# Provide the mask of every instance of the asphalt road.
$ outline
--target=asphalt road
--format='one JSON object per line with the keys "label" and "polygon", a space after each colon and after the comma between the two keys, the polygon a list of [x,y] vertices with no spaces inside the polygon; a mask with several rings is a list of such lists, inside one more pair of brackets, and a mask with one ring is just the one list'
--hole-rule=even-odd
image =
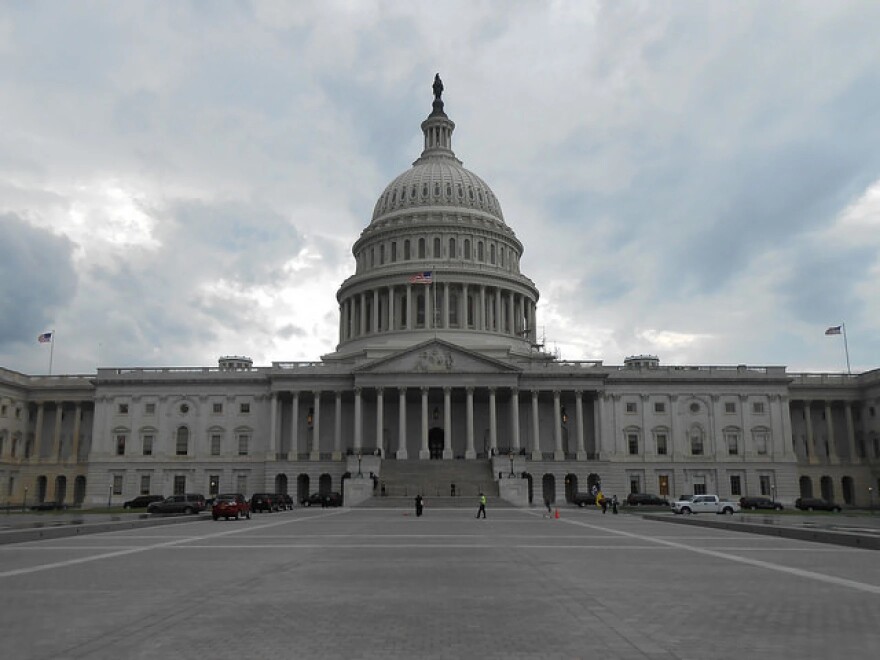
{"label": "asphalt road", "polygon": [[487,520],[475,520],[470,509],[428,510],[418,519],[407,509],[298,509],[291,512],[255,515],[251,521],[195,520],[174,525],[0,546],[0,655],[5,658],[407,658],[590,658],[613,659],[876,658],[880,651],[880,555],[874,551],[665,523],[580,509],[564,511],[560,520],[543,518],[537,510],[491,509]]}

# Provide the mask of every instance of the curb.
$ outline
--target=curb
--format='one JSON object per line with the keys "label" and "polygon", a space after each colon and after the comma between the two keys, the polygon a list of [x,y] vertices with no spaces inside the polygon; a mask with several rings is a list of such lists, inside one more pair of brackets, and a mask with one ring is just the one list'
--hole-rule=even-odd
{"label": "curb", "polygon": [[184,516],[153,517],[122,520],[112,520],[101,522],[85,522],[81,520],[77,520],[46,526],[8,530],[0,532],[0,545],[54,539],[132,529],[137,528],[159,526],[204,520],[211,520],[211,516]]}

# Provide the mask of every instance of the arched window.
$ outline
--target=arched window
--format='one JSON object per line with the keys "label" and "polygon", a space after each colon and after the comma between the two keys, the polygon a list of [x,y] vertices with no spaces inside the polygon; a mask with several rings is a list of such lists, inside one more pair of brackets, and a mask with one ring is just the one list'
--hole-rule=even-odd
{"label": "arched window", "polygon": [[464,244],[464,259],[469,260],[471,259],[471,243],[469,239],[465,239]]}
{"label": "arched window", "polygon": [[435,237],[433,243],[433,254],[434,258],[442,258],[442,251],[441,240],[439,237]]}
{"label": "arched window", "polygon": [[404,260],[410,260],[411,256],[410,246],[410,242],[408,239],[404,241]]}
{"label": "arched window", "polygon": [[188,448],[189,432],[187,427],[183,426],[178,428],[176,436],[176,455],[180,456],[188,454]]}
{"label": "arched window", "polygon": [[424,327],[425,323],[425,298],[424,294],[418,294],[416,300],[417,307],[416,312],[416,327]]}
{"label": "arched window", "polygon": [[484,246],[483,242],[479,241],[477,245],[477,259],[480,263],[485,261]]}
{"label": "arched window", "polygon": [[691,449],[691,454],[696,456],[700,455],[704,455],[705,451],[704,442],[704,435],[702,427],[695,425],[690,430],[689,434]]}
{"label": "arched window", "polygon": [[456,327],[459,325],[459,310],[458,312],[459,302],[458,295],[454,293],[450,293],[449,300],[449,324]]}
{"label": "arched window", "polygon": [[493,243],[490,247],[490,262],[493,266],[496,262],[496,249],[494,244]]}
{"label": "arched window", "polygon": [[500,265],[502,268],[505,267],[505,251],[503,247],[500,247],[499,249]]}
{"label": "arched window", "polygon": [[418,258],[423,260],[426,256],[426,243],[424,238],[419,238],[418,243]]}
{"label": "arched window", "polygon": [[454,260],[457,256],[456,251],[456,238],[450,238],[448,244],[449,254],[449,258]]}

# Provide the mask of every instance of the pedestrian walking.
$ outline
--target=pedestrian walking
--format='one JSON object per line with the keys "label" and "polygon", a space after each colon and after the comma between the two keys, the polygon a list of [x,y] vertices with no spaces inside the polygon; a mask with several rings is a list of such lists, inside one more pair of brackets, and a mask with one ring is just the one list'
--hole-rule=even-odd
{"label": "pedestrian walking", "polygon": [[612,513],[614,514],[618,514],[618,499],[616,495],[616,494],[612,496],[611,507],[612,505]]}
{"label": "pedestrian walking", "polygon": [[486,502],[487,500],[484,493],[480,492],[479,501],[479,507],[478,512],[476,516],[479,520],[481,513],[484,520],[486,517]]}
{"label": "pedestrian walking", "polygon": [[424,501],[422,495],[420,494],[415,497],[415,504],[416,516],[419,517],[422,515],[423,509],[423,505]]}
{"label": "pedestrian walking", "polygon": [[546,511],[543,515],[543,517],[552,518],[552,510],[551,503],[549,499],[550,498],[545,498],[544,501]]}

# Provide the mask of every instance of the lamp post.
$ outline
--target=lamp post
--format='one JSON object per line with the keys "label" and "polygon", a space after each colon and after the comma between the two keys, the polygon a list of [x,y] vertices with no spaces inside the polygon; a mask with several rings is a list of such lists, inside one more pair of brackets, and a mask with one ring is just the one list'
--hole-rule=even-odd
{"label": "lamp post", "polygon": [[514,471],[514,453],[511,451],[509,454],[510,468],[510,472],[509,477],[514,477],[515,476]]}
{"label": "lamp post", "polygon": [[870,505],[871,515],[874,515],[874,491],[873,487],[868,487],[869,497],[870,501]]}
{"label": "lamp post", "polygon": [[773,502],[776,502],[776,488],[775,484],[770,486],[771,492],[771,498]]}
{"label": "lamp post", "polygon": [[111,503],[113,490],[113,486],[112,483],[111,483],[108,489],[108,501],[107,505],[108,509],[111,507]]}
{"label": "lamp post", "polygon": [[359,451],[357,456],[358,460],[358,477],[361,478],[363,477],[361,468],[362,456],[361,452]]}

